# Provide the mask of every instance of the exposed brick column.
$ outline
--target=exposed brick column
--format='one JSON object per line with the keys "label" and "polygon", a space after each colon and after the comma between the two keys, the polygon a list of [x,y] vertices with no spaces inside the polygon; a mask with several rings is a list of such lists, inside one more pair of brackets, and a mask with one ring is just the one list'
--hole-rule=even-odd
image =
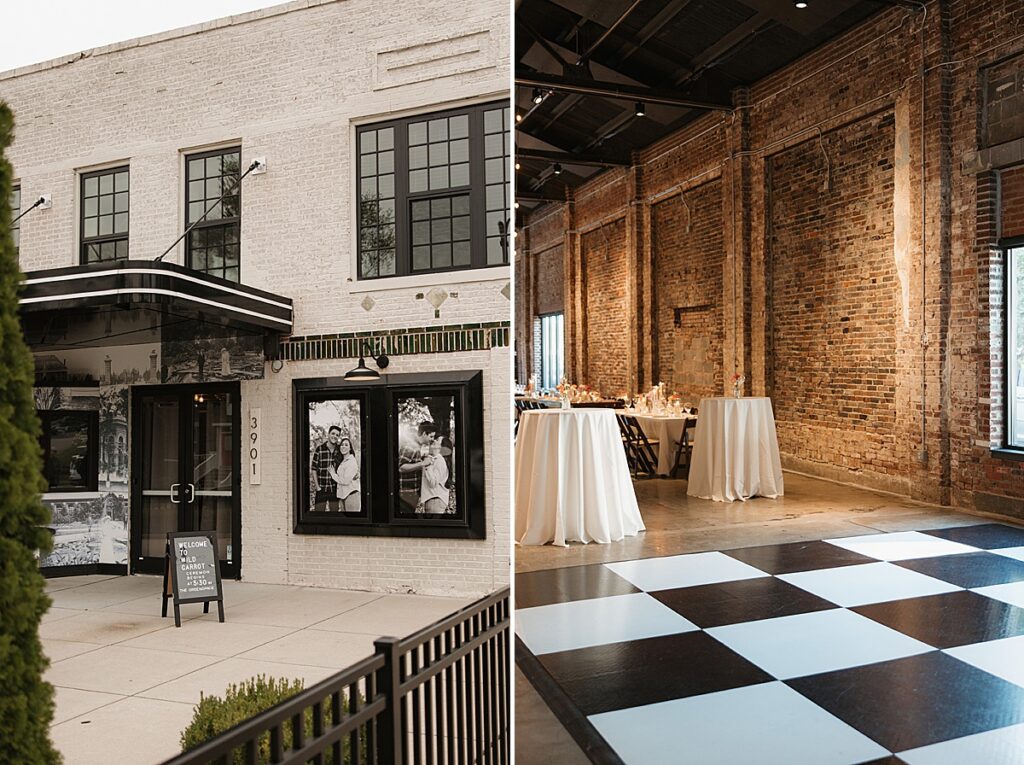
{"label": "exposed brick column", "polygon": [[517,341],[522,342],[522,347],[516,346],[517,365],[523,374],[523,381],[527,382],[535,371],[534,364],[535,347],[532,326],[536,310],[535,265],[530,246],[531,238],[529,224],[518,231],[516,249],[521,254],[519,261],[521,268],[515,275],[517,282],[521,283],[517,291],[523,300],[515,308],[517,332]]}
{"label": "exposed brick column", "polygon": [[634,152],[633,163],[627,178],[627,209],[625,223],[627,264],[626,268],[627,278],[626,293],[627,315],[633,319],[627,335],[626,361],[628,370],[626,376],[628,392],[638,393],[644,374],[644,356],[649,354],[649,338],[653,337],[652,319],[648,295],[651,278],[650,250],[648,242],[649,220],[644,219],[642,168],[638,156]]}
{"label": "exposed brick column", "polygon": [[[750,215],[750,159],[743,153],[749,150],[749,130],[747,109],[739,108],[734,116],[727,132],[730,157],[723,171],[724,186],[723,205],[724,242],[727,254],[724,265],[723,283],[724,357],[723,394],[731,392],[733,374],[740,374],[748,377],[743,388],[746,395],[752,390],[750,316],[751,303],[750,284]],[[749,91],[745,87],[733,90],[733,102],[736,107],[745,106],[749,100]]]}
{"label": "exposed brick column", "polygon": [[580,248],[580,238],[576,228],[575,203],[572,190],[567,188],[566,193],[566,202],[562,210],[565,261],[564,312],[565,357],[565,375],[574,381],[582,379],[586,369],[586,337],[584,317],[585,289]]}

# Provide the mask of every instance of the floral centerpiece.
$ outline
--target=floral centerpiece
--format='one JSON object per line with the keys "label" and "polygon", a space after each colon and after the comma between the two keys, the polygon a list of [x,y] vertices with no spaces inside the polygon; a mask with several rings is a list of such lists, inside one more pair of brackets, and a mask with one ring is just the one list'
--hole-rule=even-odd
{"label": "floral centerpiece", "polygon": [[742,387],[746,379],[744,375],[737,373],[733,375],[732,381],[734,398],[740,398],[742,394]]}

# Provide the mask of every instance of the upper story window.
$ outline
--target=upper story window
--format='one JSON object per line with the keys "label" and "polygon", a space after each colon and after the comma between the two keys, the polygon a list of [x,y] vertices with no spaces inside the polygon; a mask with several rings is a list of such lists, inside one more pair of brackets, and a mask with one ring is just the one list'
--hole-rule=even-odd
{"label": "upper story window", "polygon": [[[209,212],[187,236],[186,251],[186,265],[192,269],[235,282],[240,281],[240,146],[186,156],[186,226],[192,225],[212,206]],[[227,191],[232,192],[219,202],[220,197]]]}
{"label": "upper story window", "polygon": [[81,262],[85,264],[128,259],[129,204],[129,170],[127,166],[85,173],[81,174]]}
{"label": "upper story window", "polygon": [[[12,222],[20,214],[21,200],[21,191],[19,186],[13,187],[10,199],[11,217]],[[15,249],[15,254],[17,258],[20,242],[20,221],[12,223],[11,229],[12,237]]]}
{"label": "upper story window", "polygon": [[358,131],[359,255],[359,277],[363,279],[508,265],[508,206],[509,108],[499,102],[361,127]]}

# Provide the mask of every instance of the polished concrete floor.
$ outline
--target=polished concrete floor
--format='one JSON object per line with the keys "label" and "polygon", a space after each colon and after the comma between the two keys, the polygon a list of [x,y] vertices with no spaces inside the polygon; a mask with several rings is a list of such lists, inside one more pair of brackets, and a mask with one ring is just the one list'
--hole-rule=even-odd
{"label": "polished concrete floor", "polygon": [[207,616],[200,605],[181,605],[182,627],[175,629],[172,617],[160,618],[162,577],[150,576],[82,576],[47,580],[53,605],[44,616],[39,631],[44,651],[52,663],[45,677],[56,689],[56,712],[50,733],[66,765],[148,765],[166,760],[180,751],[180,733],[189,723],[201,694],[222,694],[227,686],[261,674],[279,678],[302,679],[307,687],[373,653],[373,641],[382,635],[405,636],[446,616],[471,602],[465,599],[375,593],[224,581],[225,623],[218,623],[215,603]]}
{"label": "polished concrete floor", "polygon": [[[567,547],[517,547],[516,570],[520,573],[590,564],[656,558],[680,554],[914,530],[935,529],[983,523],[989,519],[902,498],[786,473],[786,497],[774,500],[761,498],[726,504],[688,498],[685,481],[657,480],[635,482],[637,496],[648,531],[611,545],[571,545]],[[587,758],[526,678],[519,672],[516,693],[516,762],[525,765],[550,761],[587,762]]]}

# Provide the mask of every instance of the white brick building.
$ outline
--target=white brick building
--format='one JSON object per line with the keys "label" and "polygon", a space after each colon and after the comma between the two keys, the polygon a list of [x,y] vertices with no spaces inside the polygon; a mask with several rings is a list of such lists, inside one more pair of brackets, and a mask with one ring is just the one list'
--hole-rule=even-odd
{"label": "white brick building", "polygon": [[[280,6],[117,44],[0,74],[0,96],[16,114],[16,139],[9,154],[17,179],[21,267],[30,277],[23,303],[26,332],[37,358],[39,407],[44,408],[56,544],[47,571],[156,571],[167,530],[215,530],[225,573],[248,580],[434,594],[481,594],[507,584],[509,564],[510,387],[508,221],[508,8],[493,0],[461,6],[457,20],[447,2],[385,3],[378,0],[302,0]],[[312,379],[314,403],[363,395],[354,425],[340,426],[361,460],[358,511],[344,511],[320,473],[306,498],[307,426],[292,383]],[[380,383],[342,383],[365,341],[371,357],[384,349],[391,358]],[[453,412],[420,435],[421,456],[407,454],[409,419],[450,401]],[[426,503],[425,464],[446,465],[449,505]],[[476,408],[472,384],[405,374],[481,371],[482,408]],[[210,214],[164,258],[185,268],[150,264],[210,208]],[[249,458],[249,417],[260,411],[257,460]],[[266,164],[240,181],[240,200],[230,190],[257,157]],[[42,195],[53,203],[24,213]],[[292,300],[291,329],[284,303]]]}

